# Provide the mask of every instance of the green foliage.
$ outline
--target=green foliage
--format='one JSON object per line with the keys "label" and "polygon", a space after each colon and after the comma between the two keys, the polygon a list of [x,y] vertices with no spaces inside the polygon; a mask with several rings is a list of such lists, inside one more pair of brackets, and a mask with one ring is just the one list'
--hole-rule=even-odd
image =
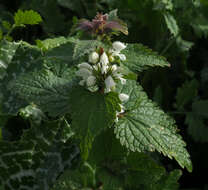
{"label": "green foliage", "polygon": [[136,85],[136,82],[128,81],[127,85],[119,88],[119,93],[127,93],[130,97],[129,102],[123,105],[126,107],[127,111],[116,124],[115,129],[115,133],[117,138],[119,138],[122,145],[126,146],[129,150],[141,152],[146,150],[151,151],[156,150],[171,158],[175,158],[182,167],[186,167],[190,171],[192,171],[192,165],[190,160],[189,155],[185,148],[185,143],[177,133],[177,128],[176,128],[174,120],[163,112],[162,110],[151,101],[143,91],[141,87]]}
{"label": "green foliage", "polygon": [[[204,0],[189,1],[185,0],[127,0],[113,1],[105,0],[99,1],[35,0],[27,1],[23,0],[18,5],[14,2],[11,7],[9,2],[3,2],[0,6],[0,174],[0,188],[7,190],[16,189],[47,190],[141,190],[179,190],[178,180],[183,172],[174,169],[176,164],[162,158],[155,150],[170,158],[175,158],[182,168],[186,167],[190,172],[192,168],[189,154],[185,148],[186,144],[178,132],[187,125],[187,131],[181,130],[183,137],[188,140],[193,161],[197,164],[197,154],[193,149],[199,144],[201,149],[203,143],[207,142],[207,116],[208,108],[206,87],[207,83],[207,51],[203,46],[208,35],[208,3]],[[77,70],[77,65],[88,60],[88,54],[95,50],[101,54],[103,48],[106,52],[110,47],[110,41],[124,41],[128,47],[120,52],[126,55],[126,61],[120,62],[116,60],[112,63],[121,68],[123,76],[127,81],[126,85],[117,84],[114,92],[105,94],[100,86],[98,92],[91,92],[82,87],[78,87],[78,79],[75,74]],[[78,18],[83,17],[90,19],[97,12],[106,12],[117,8],[120,16],[128,23],[129,31],[129,37],[123,36],[104,42],[82,34],[75,30]],[[152,101],[148,98],[147,93],[164,109],[174,116],[180,129],[177,129],[173,118],[166,114]],[[129,94],[129,99],[125,102],[120,102],[119,93]],[[8,131],[18,139],[14,142],[6,141]],[[15,27],[30,25],[41,24],[36,27],[31,27],[20,29]],[[117,10],[110,12],[109,18],[117,17]],[[155,69],[155,67],[169,67],[171,62],[171,68]],[[190,49],[198,42],[197,49]],[[22,124],[16,123],[17,119],[21,119]],[[142,44],[151,47],[155,52],[148,48]],[[145,90],[138,84],[139,80]],[[121,113],[123,104],[125,111]],[[196,173],[200,173],[196,165]],[[13,16],[13,10],[18,10]],[[206,168],[206,163],[200,163]],[[158,54],[166,56],[168,60]],[[142,72],[150,68],[148,72]],[[68,35],[70,31],[73,36]],[[196,53],[198,57],[193,58]]]}
{"label": "green foliage", "polygon": [[139,71],[139,72],[147,69],[150,67],[153,67],[158,66],[163,67],[170,66],[170,65],[166,60],[165,58],[158,55],[154,52],[141,44],[128,44],[126,49],[125,49],[121,52],[124,53],[126,55],[128,62],[125,64],[130,70],[134,72]]}
{"label": "green foliage", "polygon": [[179,28],[175,19],[171,14],[167,12],[167,13],[164,14],[164,16],[167,26],[171,33],[172,35],[173,33],[174,38],[175,36],[176,38],[179,33]]}
{"label": "green foliage", "polygon": [[72,82],[69,80],[63,79],[54,75],[51,71],[45,70],[43,70],[43,71],[31,73],[29,74],[23,75],[16,80],[11,82],[9,85],[9,89],[10,89],[21,98],[24,99],[29,103],[33,103],[39,106],[44,112],[48,112],[51,116],[55,116],[62,115],[70,111],[70,105],[68,104],[69,98],[69,94],[70,90],[72,87]]}
{"label": "green foliage", "polygon": [[[81,148],[83,152],[83,158],[87,158],[88,154],[88,150],[91,146],[91,144],[94,138],[105,129],[112,126],[114,121],[116,118],[116,113],[118,105],[118,101],[116,97],[113,97],[118,95],[114,94],[105,95],[98,92],[96,93],[92,93],[82,88],[74,88],[70,94],[70,99],[69,101],[71,105],[72,113],[72,129],[77,133],[77,137],[81,139]],[[80,99],[77,101],[77,97]]]}
{"label": "green foliage", "polygon": [[25,10],[27,11],[18,10],[14,17],[15,25],[15,26],[19,27],[17,26],[23,26],[23,27],[28,24],[29,25],[33,25],[38,24],[43,21],[42,20],[42,19],[40,15],[36,12],[32,10]]}
{"label": "green foliage", "polygon": [[[71,167],[71,163],[78,157],[79,152],[77,148],[71,144],[60,144],[61,137],[59,134],[59,127],[61,131],[59,121],[53,121],[55,122],[46,123],[41,126],[34,126],[24,134],[20,141],[14,142],[1,142],[1,153],[0,160],[1,158],[0,184],[3,184],[5,188],[9,190],[26,188],[31,189],[43,189],[45,190],[50,188],[52,182],[56,179],[63,170],[66,165]],[[51,161],[47,161],[49,154]],[[67,150],[70,154],[66,155]],[[58,148],[55,149],[56,145]],[[57,143],[54,145],[55,141]]]}

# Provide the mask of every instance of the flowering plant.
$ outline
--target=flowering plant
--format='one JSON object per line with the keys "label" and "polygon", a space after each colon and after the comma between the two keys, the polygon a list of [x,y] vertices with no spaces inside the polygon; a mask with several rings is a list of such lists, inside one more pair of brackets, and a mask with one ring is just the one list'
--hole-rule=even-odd
{"label": "flowering plant", "polygon": [[[67,188],[74,190],[95,189],[99,190],[124,189],[140,189],[144,187],[148,189],[152,187],[143,179],[152,178],[155,185],[160,189],[163,184],[159,180],[164,179],[167,183],[174,178],[174,186],[181,174],[180,170],[175,170],[168,174],[163,167],[154,161],[149,153],[157,151],[170,158],[174,158],[182,168],[186,167],[188,171],[193,170],[189,155],[185,147],[185,143],[178,133],[174,120],[160,109],[147,95],[137,80],[138,73],[152,67],[158,66],[163,67],[171,65],[165,59],[141,44],[133,44],[110,40],[120,32],[128,34],[126,24],[117,17],[117,11],[115,10],[107,14],[98,14],[92,21],[82,20],[78,23],[77,28],[91,34],[96,39],[90,40],[81,40],[76,37],[47,39],[43,41],[38,41],[38,45],[31,45],[25,42],[10,42],[5,39],[1,41],[1,64],[5,66],[0,68],[2,73],[0,84],[0,111],[1,115],[19,115],[29,123],[29,129],[23,133],[21,139],[14,142],[1,141],[0,158],[0,183],[8,190],[18,189],[45,190],[53,188],[58,190],[67,181]],[[21,12],[21,18],[19,26],[30,23],[25,17],[24,12]],[[63,173],[63,178],[58,177]],[[67,180],[64,178],[67,173]]]}

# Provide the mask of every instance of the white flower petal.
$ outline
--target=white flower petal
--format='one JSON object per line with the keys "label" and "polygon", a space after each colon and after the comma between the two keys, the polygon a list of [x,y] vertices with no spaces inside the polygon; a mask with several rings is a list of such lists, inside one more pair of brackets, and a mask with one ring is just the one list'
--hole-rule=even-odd
{"label": "white flower petal", "polygon": [[99,54],[96,52],[92,52],[89,56],[89,61],[90,63],[94,63],[95,64],[99,59]]}
{"label": "white flower petal", "polygon": [[120,94],[119,95],[119,99],[123,102],[124,101],[128,101],[129,97],[127,94],[122,93]]}
{"label": "white flower petal", "polygon": [[103,65],[102,64],[101,71],[102,74],[106,74],[108,70],[109,66],[107,65]]}
{"label": "white flower petal", "polygon": [[84,86],[85,82],[85,80],[81,80],[79,83],[79,85]]}
{"label": "white flower petal", "polygon": [[121,52],[120,51],[126,48],[126,45],[123,43],[119,41],[115,41],[112,45],[115,51]]}
{"label": "white flower petal", "polygon": [[121,82],[122,85],[125,85],[126,83],[126,79],[125,79],[121,77],[122,78],[119,78]]}
{"label": "white flower petal", "polygon": [[111,76],[110,75],[105,79],[105,84],[107,92],[108,91],[115,87],[116,84]]}
{"label": "white flower petal", "polygon": [[126,56],[124,54],[120,54],[118,55],[121,61],[125,61],[126,60]]}
{"label": "white flower petal", "polygon": [[92,72],[89,70],[85,68],[82,68],[76,72],[76,75],[82,77],[85,81],[91,74],[92,76]]}
{"label": "white flower petal", "polygon": [[90,70],[92,70],[92,66],[86,62],[82,62],[84,63],[78,64],[78,68],[81,68],[79,69],[84,68]]}
{"label": "white flower petal", "polygon": [[112,72],[116,72],[118,67],[116,66],[118,65],[114,65],[111,67],[112,71]]}
{"label": "white flower petal", "polygon": [[96,83],[96,77],[94,76],[89,76],[86,81],[87,86],[94,86]]}
{"label": "white flower petal", "polygon": [[100,59],[100,63],[101,61],[102,65],[106,65],[110,62],[109,61],[107,54],[105,52],[101,55]]}

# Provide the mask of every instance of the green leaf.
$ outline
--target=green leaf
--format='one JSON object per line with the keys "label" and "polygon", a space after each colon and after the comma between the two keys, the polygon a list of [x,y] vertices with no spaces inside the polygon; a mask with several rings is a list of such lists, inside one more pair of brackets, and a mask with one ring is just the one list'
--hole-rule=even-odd
{"label": "green leaf", "polygon": [[127,161],[128,173],[125,177],[125,182],[127,187],[136,188],[141,188],[141,185],[150,186],[150,187],[155,185],[166,172],[164,168],[163,167],[158,165],[151,157],[144,153],[140,153],[136,152],[136,153],[131,152],[127,158]]}
{"label": "green leaf", "polygon": [[121,145],[118,139],[116,139],[114,133],[113,128],[109,128],[104,131],[96,137],[92,145],[92,149],[90,153],[88,162],[95,164],[98,166],[102,166],[104,163],[105,165],[108,160],[116,160],[117,162],[124,159],[127,154],[127,151],[125,147],[121,146]]}
{"label": "green leaf", "polygon": [[55,181],[58,176],[62,173],[65,167],[71,167],[76,160],[79,155],[79,150],[69,141],[64,144],[61,140],[62,137],[60,121],[57,121],[50,122],[46,122],[42,125],[32,126],[32,128],[25,132],[23,136],[20,141],[14,142],[7,142],[1,141],[0,144],[1,148],[0,153],[0,184],[3,184],[5,188],[9,190],[24,189],[24,188],[34,190],[49,190],[49,189]]}
{"label": "green leaf", "polygon": [[6,69],[12,60],[15,54],[18,47],[19,47],[20,43],[10,42],[6,41],[2,41],[0,44],[0,68],[4,68]]}
{"label": "green leaf", "polygon": [[154,52],[141,44],[128,44],[126,49],[125,49],[121,52],[124,53],[126,56],[127,60],[125,64],[124,65],[134,72],[140,72],[149,68],[149,67],[153,67],[158,66],[163,67],[170,66],[170,65],[166,60],[164,57],[157,55],[158,54]]}
{"label": "green leaf", "polygon": [[163,176],[159,182],[151,189],[154,190],[168,190],[166,189],[174,190],[178,190],[179,188],[179,183],[177,182],[181,176],[182,174],[183,173],[179,170],[175,170],[171,172],[169,173],[171,174]]}
{"label": "green leaf", "polygon": [[69,40],[66,38],[62,36],[61,37],[53,38],[46,39],[41,41],[42,40],[36,40],[37,45],[41,50],[46,51],[47,51],[54,48],[59,46],[63,44],[68,42]]}
{"label": "green leaf", "polygon": [[115,126],[115,133],[117,138],[120,139],[121,144],[127,147],[129,150],[141,152],[146,151],[152,151],[156,150],[161,153],[170,158],[175,158],[181,167],[187,167],[188,171],[192,171],[192,165],[190,160],[190,156],[185,148],[186,144],[182,139],[180,135],[177,134],[177,129],[175,125],[175,121],[171,117],[166,114],[155,104],[148,98],[142,87],[137,85],[135,81],[127,81],[126,85],[118,87],[118,92],[128,94],[130,97],[128,102],[124,104],[125,109],[126,107],[126,112],[123,117],[120,118],[118,122]]}
{"label": "green leaf", "polygon": [[186,115],[186,119],[185,122],[188,126],[188,134],[192,136],[193,139],[197,142],[208,142],[208,128],[206,122],[208,118],[208,101],[206,100],[201,100],[194,102],[192,105],[192,112],[191,112]]}
{"label": "green leaf", "polygon": [[83,40],[73,39],[72,37],[72,41],[75,45],[73,53],[73,59],[75,59],[75,60],[87,54],[88,54],[96,49],[96,47],[103,47],[104,49],[105,45],[103,43],[97,40]]}
{"label": "green leaf", "polygon": [[191,101],[197,96],[198,92],[198,87],[199,85],[197,80],[194,79],[190,81],[186,81],[182,86],[177,89],[176,100],[176,106],[179,110],[184,109],[184,106]]}
{"label": "green leaf", "polygon": [[[110,94],[105,95],[99,92],[97,92],[93,93],[83,88],[79,87],[77,87],[72,90],[70,94],[70,100],[69,102],[71,106],[72,114],[72,128],[75,132],[76,136],[82,140],[81,145],[85,145],[84,150],[89,149],[91,146],[92,142],[97,135],[102,131],[108,127],[111,127],[113,123],[116,118],[116,112],[118,105],[117,100],[114,93],[114,95]],[[86,158],[88,157],[88,153],[84,151],[86,154],[82,155]]]}
{"label": "green leaf", "polygon": [[16,80],[11,82],[9,85],[9,89],[13,91],[15,93],[21,98],[25,100],[29,103],[33,103],[41,108],[42,111],[47,112],[52,116],[55,116],[62,115],[69,112],[70,110],[70,106],[68,102],[69,100],[69,95],[73,84],[71,80],[69,80],[62,78],[58,77],[48,70],[43,70],[41,71],[23,75]]}
{"label": "green leaf", "polygon": [[[16,97],[13,92],[8,89],[8,83],[13,80],[16,81],[17,77],[32,70],[36,70],[42,67],[42,60],[38,58],[42,57],[41,56],[41,52],[34,46],[28,44],[24,42],[21,42],[17,43],[9,43],[8,50],[7,49],[7,48],[2,51],[5,52],[5,56],[3,56],[4,62],[5,62],[7,66],[4,70],[5,74],[1,81],[0,82],[0,91],[3,95],[2,102],[2,112],[5,114],[10,114],[14,115],[17,114],[18,110],[21,108],[26,106],[26,104],[25,100],[20,99]],[[12,47],[9,46],[12,45]],[[7,54],[8,51],[8,56]]]}
{"label": "green leaf", "polygon": [[165,15],[164,16],[166,24],[172,35],[175,37],[179,34],[179,28],[177,24],[177,22],[174,17],[173,15],[168,12],[167,12],[163,14]]}
{"label": "green leaf", "polygon": [[40,15],[36,12],[32,10],[25,10],[27,11],[18,10],[16,14],[15,12],[14,20],[15,22],[15,26],[23,26],[23,28],[26,24],[33,25],[38,24],[43,21],[42,20],[42,19]]}

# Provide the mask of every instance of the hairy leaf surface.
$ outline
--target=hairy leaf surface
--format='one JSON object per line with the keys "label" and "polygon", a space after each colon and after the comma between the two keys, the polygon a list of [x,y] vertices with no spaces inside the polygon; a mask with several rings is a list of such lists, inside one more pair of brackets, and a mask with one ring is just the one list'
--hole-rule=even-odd
{"label": "hairy leaf surface", "polygon": [[158,106],[151,101],[143,90],[141,86],[137,86],[136,81],[128,81],[126,85],[122,86],[121,84],[118,90],[119,93],[124,93],[129,94],[130,98],[129,102],[125,103],[123,107],[126,107],[126,112],[123,117],[120,118],[118,123],[116,123],[115,130],[116,137],[120,139],[121,144],[125,146],[132,151],[136,151],[141,152],[146,151],[152,151],[156,150],[162,153],[170,158],[175,158],[181,167],[186,167],[190,172],[192,169],[192,165],[187,151],[185,148],[186,144],[182,139],[180,135],[177,134],[177,129],[175,125],[175,121],[161,110]]}
{"label": "hairy leaf surface", "polygon": [[163,67],[170,66],[170,65],[166,60],[164,57],[157,55],[158,54],[154,52],[141,44],[128,44],[126,49],[125,49],[121,52],[124,53],[126,56],[127,60],[125,64],[130,70],[134,72],[139,72],[148,69],[149,67],[153,67],[158,66]]}

